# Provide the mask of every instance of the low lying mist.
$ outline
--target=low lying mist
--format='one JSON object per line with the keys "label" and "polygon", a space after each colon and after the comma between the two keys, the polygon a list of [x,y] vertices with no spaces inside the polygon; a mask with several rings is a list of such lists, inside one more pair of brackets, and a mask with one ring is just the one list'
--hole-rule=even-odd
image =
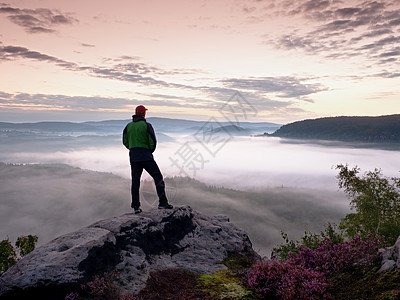
{"label": "low lying mist", "polygon": [[[220,185],[226,187],[247,190],[268,187],[292,187],[337,190],[337,183],[335,165],[342,164],[357,165],[364,171],[380,168],[386,176],[398,176],[399,172],[400,158],[398,151],[374,149],[326,146],[314,144],[291,144],[279,138],[263,137],[235,137],[216,148],[212,142],[208,144],[197,141],[190,135],[175,134],[172,142],[159,142],[154,156],[165,177],[182,176],[188,176],[212,185]],[[11,163],[61,163],[85,169],[111,173],[130,179],[130,171],[128,151],[121,143],[120,137],[106,138],[96,137],[82,142],[76,140],[63,144],[59,141],[53,144],[47,140],[42,143],[37,140],[24,140],[21,145],[3,143],[0,147],[0,161]],[[149,178],[145,173],[143,179]]]}
{"label": "low lying mist", "polygon": [[0,197],[1,201],[0,220],[0,238],[4,239],[8,236],[11,240],[15,240],[17,236],[31,234],[39,235],[39,242],[44,243],[57,236],[90,224],[97,220],[121,214],[128,211],[130,203],[126,200],[130,197],[130,181],[108,173],[101,173],[79,169],[64,165],[8,165],[0,163]]}
{"label": "low lying mist", "polygon": [[242,191],[217,187],[211,187],[193,179],[185,178],[170,178],[165,181],[170,188],[176,186],[176,195],[173,199],[174,204],[189,204],[192,208],[209,215],[215,215],[220,214],[229,216],[231,222],[245,230],[249,235],[255,249],[261,254],[269,257],[273,248],[282,242],[281,231],[288,233],[290,238],[297,239],[306,231],[317,232],[322,231],[327,223],[336,223],[349,212],[348,201],[342,193],[324,191],[312,189],[288,188],[267,188],[257,191]]}
{"label": "low lying mist", "polygon": [[[0,195],[1,199],[0,222],[0,240],[8,237],[13,241],[20,235],[34,234],[39,236],[39,244],[43,244],[60,235],[73,231],[102,219],[130,212],[130,181],[109,173],[94,172],[64,165],[14,165],[0,164]],[[185,177],[166,178],[168,199],[176,206],[189,205],[194,209],[209,215],[223,214],[229,216],[232,222],[247,231],[256,250],[265,255],[269,255],[272,248],[281,242],[280,231],[284,230],[290,237],[297,238],[306,230],[317,231],[322,230],[326,222],[338,222],[348,210],[346,201],[341,193],[293,188],[272,188],[261,191],[241,191],[219,187],[213,187],[196,180]],[[158,204],[153,181],[143,181],[141,191],[141,199],[143,210],[155,208]]]}
{"label": "low lying mist", "polygon": [[[297,143],[290,143],[279,138],[240,136],[224,136],[216,138],[205,135],[199,136],[175,132],[162,135],[154,155],[168,184],[168,194],[173,205],[190,205],[195,209],[208,214],[227,214],[233,222],[247,231],[256,248],[268,256],[272,248],[281,242],[280,230],[287,232],[290,238],[298,239],[305,230],[320,231],[326,222],[338,222],[349,210],[349,201],[342,192],[338,191],[335,166],[341,164],[357,165],[364,171],[381,168],[385,176],[399,176],[400,155],[398,151],[347,147],[343,145],[332,145]],[[44,243],[57,236],[86,226],[98,220],[130,212],[130,170],[128,152],[121,143],[121,136],[38,136],[26,134],[22,137],[12,138],[0,136],[0,161],[15,164],[40,164],[36,165],[0,165],[0,240],[9,236],[13,241],[18,235],[37,234],[40,238],[39,243]],[[157,201],[150,177],[144,172],[143,177],[144,183],[141,191],[143,208],[148,209],[155,206]]]}

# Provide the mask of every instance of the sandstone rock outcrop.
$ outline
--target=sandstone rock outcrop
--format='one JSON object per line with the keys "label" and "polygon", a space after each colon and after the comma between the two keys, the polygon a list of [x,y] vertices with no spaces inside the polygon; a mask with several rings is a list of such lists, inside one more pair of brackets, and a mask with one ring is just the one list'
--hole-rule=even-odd
{"label": "sandstone rock outcrop", "polygon": [[81,285],[93,279],[95,275],[116,270],[119,276],[117,287],[129,293],[137,293],[144,287],[150,271],[158,269],[178,268],[201,273],[212,273],[227,268],[220,263],[231,255],[236,254],[249,256],[254,254],[250,240],[244,231],[233,224],[224,216],[209,217],[192,210],[188,205],[170,210],[151,210],[138,215],[131,213],[98,222],[87,227],[57,238],[47,244],[37,248],[0,277],[0,299],[23,299],[37,296],[41,299],[63,299],[67,293],[79,289]]}
{"label": "sandstone rock outcrop", "polygon": [[390,247],[383,249],[379,250],[382,258],[382,263],[381,267],[378,272],[381,272],[389,270],[395,268],[400,269],[400,237],[399,237],[394,245]]}

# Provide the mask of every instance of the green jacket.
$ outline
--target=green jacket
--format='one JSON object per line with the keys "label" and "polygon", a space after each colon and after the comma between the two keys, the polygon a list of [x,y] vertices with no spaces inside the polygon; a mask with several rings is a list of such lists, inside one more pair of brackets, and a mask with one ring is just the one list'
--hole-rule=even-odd
{"label": "green jacket", "polygon": [[124,127],[122,141],[125,147],[133,152],[135,160],[139,161],[144,160],[148,160],[153,159],[152,154],[156,148],[157,142],[154,130],[151,124],[146,122],[145,118],[140,116],[134,115],[131,122]]}

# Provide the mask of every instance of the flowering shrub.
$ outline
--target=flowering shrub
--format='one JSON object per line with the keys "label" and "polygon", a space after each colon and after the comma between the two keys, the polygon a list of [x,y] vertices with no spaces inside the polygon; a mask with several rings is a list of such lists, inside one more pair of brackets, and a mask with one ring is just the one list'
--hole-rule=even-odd
{"label": "flowering shrub", "polygon": [[87,283],[86,285],[82,286],[83,289],[88,291],[90,295],[95,296],[104,296],[108,294],[112,294],[114,289],[112,283],[110,279],[110,273],[107,273],[103,275],[105,276],[96,276],[93,281]]}
{"label": "flowering shrub", "polygon": [[258,297],[266,299],[319,299],[323,298],[326,290],[326,281],[323,275],[316,271],[306,268],[301,265],[295,265],[289,260],[282,263],[277,261],[257,263],[250,272],[248,278],[248,283],[255,291]]}
{"label": "flowering shrub", "polygon": [[98,299],[105,300],[111,299],[109,300],[133,300],[140,299],[128,294],[123,294],[115,287],[114,282],[118,277],[120,275],[115,271],[111,271],[100,276],[100,275],[95,276],[93,280],[85,284],[81,285],[81,288],[83,295],[75,292],[72,292],[65,296],[65,300],[87,300],[89,299],[94,300]]}
{"label": "flowering shrub", "polygon": [[314,250],[304,247],[299,247],[299,252],[295,255],[291,255],[290,262],[297,265],[299,264],[322,273],[327,276],[337,272],[341,272],[352,267],[355,263],[359,263],[364,266],[370,264],[377,253],[379,247],[383,245],[383,241],[384,240],[370,234],[364,240],[357,236],[352,237],[350,240],[342,243],[336,244],[329,238],[326,239]]}
{"label": "flowering shrub", "polygon": [[359,266],[365,266],[370,264],[377,253],[380,246],[383,245],[383,240],[368,234],[366,241],[356,236],[350,240],[342,243],[335,243],[332,239],[327,238],[319,243],[319,246],[314,249],[302,246],[297,247],[296,252],[290,252],[289,257],[286,261],[282,262],[275,260],[271,262],[264,262],[256,264],[249,273],[248,278],[248,283],[255,291],[258,297],[270,299],[329,299],[330,295],[326,293],[326,289],[330,276],[336,273],[345,271],[355,266],[356,262]]}
{"label": "flowering shrub", "polygon": [[75,300],[79,299],[79,294],[77,293],[71,292],[70,294],[66,295],[65,300]]}
{"label": "flowering shrub", "polygon": [[298,253],[301,249],[306,247],[314,250],[319,247],[321,243],[327,239],[330,239],[334,244],[338,244],[344,242],[344,238],[342,230],[338,228],[336,224],[327,223],[324,230],[317,234],[306,231],[303,235],[299,241],[290,240],[288,236],[285,232],[281,232],[281,236],[286,241],[273,249],[273,255],[279,259],[279,260],[284,261],[291,257],[290,252],[294,253]]}

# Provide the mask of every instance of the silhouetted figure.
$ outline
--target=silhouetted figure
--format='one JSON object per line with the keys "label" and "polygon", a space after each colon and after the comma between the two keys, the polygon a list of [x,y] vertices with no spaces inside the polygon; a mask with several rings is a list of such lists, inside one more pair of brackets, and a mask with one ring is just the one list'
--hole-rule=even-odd
{"label": "silhouetted figure", "polygon": [[144,168],[154,180],[159,201],[158,209],[171,209],[174,207],[168,203],[165,191],[165,185],[163,177],[157,164],[155,161],[152,153],[155,151],[157,142],[154,130],[151,124],[146,121],[145,117],[147,109],[142,105],[138,105],[135,110],[135,115],[132,116],[132,121],[124,128],[123,135],[123,143],[127,149],[129,149],[132,183],[131,187],[132,201],[131,206],[137,214],[141,212],[139,195],[140,181],[141,176]]}

